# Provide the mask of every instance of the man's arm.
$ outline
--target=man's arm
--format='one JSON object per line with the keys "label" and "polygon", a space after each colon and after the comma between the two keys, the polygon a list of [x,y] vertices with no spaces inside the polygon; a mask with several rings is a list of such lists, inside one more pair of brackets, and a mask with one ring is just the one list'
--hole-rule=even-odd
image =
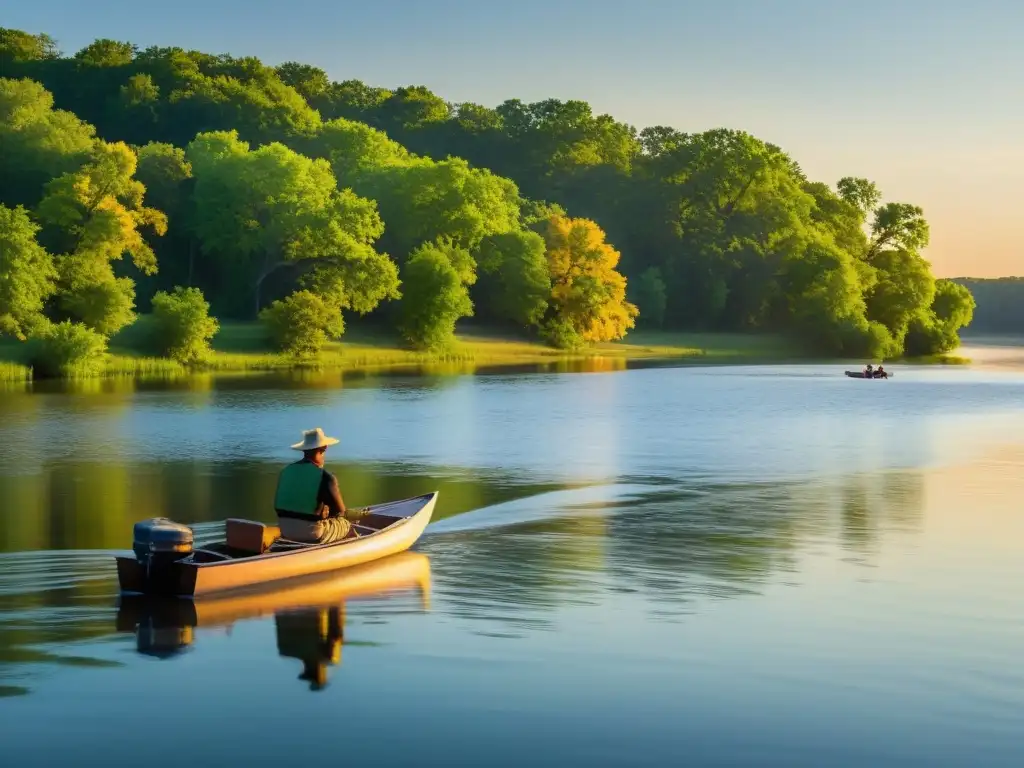
{"label": "man's arm", "polygon": [[343,516],[347,511],[342,497],[340,493],[339,486],[336,478],[333,474],[325,472],[325,481],[321,488],[323,497],[322,501],[329,509],[332,516]]}
{"label": "man's arm", "polygon": [[325,473],[325,481],[322,487],[324,498],[323,502],[328,506],[332,515],[337,516],[341,516],[351,521],[357,521],[366,515],[365,509],[351,508],[347,508],[342,498],[336,477],[330,473]]}

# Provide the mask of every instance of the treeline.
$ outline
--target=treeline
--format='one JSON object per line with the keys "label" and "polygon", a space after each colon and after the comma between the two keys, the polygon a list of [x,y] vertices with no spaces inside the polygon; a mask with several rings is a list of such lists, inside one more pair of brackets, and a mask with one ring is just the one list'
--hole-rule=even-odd
{"label": "treeline", "polygon": [[563,348],[622,338],[634,325],[709,330],[760,330],[796,333],[821,352],[883,357],[944,351],[953,348],[974,307],[968,290],[934,277],[922,255],[929,229],[920,207],[883,200],[873,182],[847,177],[833,187],[809,180],[780,148],[733,129],[686,134],[662,126],[638,131],[577,101],[506,102],[495,108],[446,102],[422,86],[386,90],[354,81],[332,82],[322,70],[293,62],[271,68],[256,60],[100,40],[65,58],[48,36],[3,29],[0,33],[0,205],[0,332],[26,337],[82,330],[105,337],[132,322],[139,306],[161,316],[165,351],[185,359],[200,356],[218,317],[263,318],[283,348],[309,352],[343,332],[343,313],[370,314],[394,325],[412,345],[429,348],[447,343],[459,318],[471,316],[528,330]]}
{"label": "treeline", "polygon": [[951,279],[956,283],[963,286],[970,291],[975,298],[977,305],[972,321],[965,330],[975,333],[1005,334],[1024,335],[1024,277],[1009,277],[993,279],[970,278],[962,277]]}

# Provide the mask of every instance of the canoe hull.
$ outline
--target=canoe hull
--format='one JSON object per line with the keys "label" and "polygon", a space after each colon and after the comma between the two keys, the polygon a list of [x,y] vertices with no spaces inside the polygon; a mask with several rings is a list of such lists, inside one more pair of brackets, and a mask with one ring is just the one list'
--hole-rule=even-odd
{"label": "canoe hull", "polygon": [[[845,375],[852,378],[865,379],[869,378],[863,372],[859,371],[845,371]],[[892,373],[888,373],[884,376],[873,376],[869,377],[873,380],[876,379],[880,379],[893,378],[894,374]]]}
{"label": "canoe hull", "polygon": [[431,519],[437,498],[435,493],[373,507],[368,511],[381,516],[395,516],[395,521],[383,529],[355,538],[324,545],[314,545],[294,550],[209,562],[186,561],[174,563],[147,575],[146,570],[134,557],[117,556],[116,560],[121,593],[191,597],[226,592],[303,576],[328,572],[359,565],[408,550],[420,537]]}
{"label": "canoe hull", "polygon": [[116,623],[118,631],[134,632],[139,624],[145,621],[157,627],[206,627],[229,626],[237,622],[263,617],[284,611],[312,610],[335,607],[351,600],[382,595],[390,592],[413,590],[419,592],[423,611],[429,608],[431,581],[430,561],[427,555],[411,550],[375,561],[330,573],[292,579],[282,583],[196,597],[188,601],[173,597],[127,594],[121,596]]}

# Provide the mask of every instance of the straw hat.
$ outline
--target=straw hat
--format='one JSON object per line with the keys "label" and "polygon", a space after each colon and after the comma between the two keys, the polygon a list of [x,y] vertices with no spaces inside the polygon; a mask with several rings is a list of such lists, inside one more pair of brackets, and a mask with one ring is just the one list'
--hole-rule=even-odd
{"label": "straw hat", "polygon": [[292,445],[291,448],[296,450],[303,451],[313,450],[337,444],[340,441],[334,438],[326,437],[322,429],[318,427],[317,428],[303,431],[303,441]]}

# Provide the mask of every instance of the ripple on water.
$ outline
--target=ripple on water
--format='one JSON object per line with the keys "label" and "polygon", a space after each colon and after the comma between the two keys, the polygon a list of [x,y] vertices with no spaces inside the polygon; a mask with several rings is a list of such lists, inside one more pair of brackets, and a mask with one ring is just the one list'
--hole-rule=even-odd
{"label": "ripple on water", "polygon": [[114,551],[78,550],[55,550],[6,553],[0,554],[0,598],[15,595],[23,595],[51,591],[70,590],[92,583],[110,581],[114,573],[113,564]]}

